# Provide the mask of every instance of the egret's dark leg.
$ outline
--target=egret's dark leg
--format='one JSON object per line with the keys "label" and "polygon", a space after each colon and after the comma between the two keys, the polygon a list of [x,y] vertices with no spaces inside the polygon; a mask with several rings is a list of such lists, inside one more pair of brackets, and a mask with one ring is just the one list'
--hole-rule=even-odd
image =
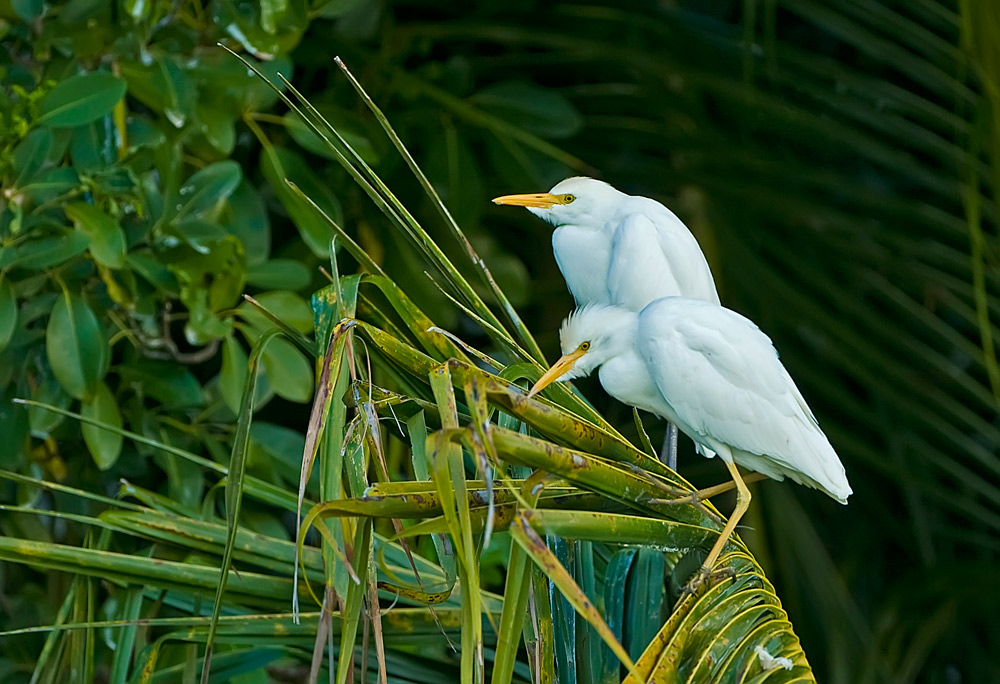
{"label": "egret's dark leg", "polygon": [[678,432],[677,426],[672,423],[668,423],[666,432],[660,455],[660,461],[676,472],[677,468]]}

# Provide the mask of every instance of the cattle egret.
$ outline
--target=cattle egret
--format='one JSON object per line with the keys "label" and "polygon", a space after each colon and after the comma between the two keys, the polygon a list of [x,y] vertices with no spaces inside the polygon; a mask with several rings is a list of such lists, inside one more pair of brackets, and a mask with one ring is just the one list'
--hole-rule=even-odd
{"label": "cattle egret", "polygon": [[670,297],[656,300],[638,313],[617,306],[594,304],[575,310],[564,322],[560,331],[562,356],[530,390],[530,397],[552,382],[586,376],[599,367],[599,380],[606,391],[617,399],[667,419],[700,445],[704,454],[718,453],[730,472],[738,490],[737,506],[702,567],[695,585],[706,578],[749,504],[750,494],[735,464],[779,480],[786,478],[821,490],[843,504],[852,492],[839,459],[779,358],[769,338],[748,319],[723,307],[688,298]]}
{"label": "cattle egret", "polygon": [[[720,303],[712,273],[697,241],[682,221],[663,205],[649,198],[624,194],[605,182],[585,177],[573,177],[560,182],[547,193],[502,196],[492,200],[498,204],[522,206],[556,227],[552,236],[553,250],[559,268],[578,307],[590,304],[615,304],[637,312],[660,297],[678,296]],[[664,445],[665,463],[676,470],[676,427],[669,425]]]}
{"label": "cattle egret", "polygon": [[553,249],[558,266],[578,307],[595,303],[619,305],[637,312],[655,299],[671,296],[689,297],[719,304],[719,299],[709,266],[695,238],[680,219],[661,204],[649,198],[628,195],[601,181],[585,177],[573,177],[560,182],[547,193],[501,196],[492,201],[498,204],[522,206],[556,227],[552,237]]}

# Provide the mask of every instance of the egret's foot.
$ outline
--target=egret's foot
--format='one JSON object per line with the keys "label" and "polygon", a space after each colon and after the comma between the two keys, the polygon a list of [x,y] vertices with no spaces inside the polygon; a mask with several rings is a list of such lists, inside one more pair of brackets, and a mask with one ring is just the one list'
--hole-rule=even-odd
{"label": "egret's foot", "polygon": [[714,583],[721,580],[728,579],[735,581],[736,575],[735,569],[728,567],[724,567],[717,570],[713,570],[703,565],[691,577],[688,581],[678,600],[678,603],[682,602],[687,596],[697,594],[701,589],[710,587]]}

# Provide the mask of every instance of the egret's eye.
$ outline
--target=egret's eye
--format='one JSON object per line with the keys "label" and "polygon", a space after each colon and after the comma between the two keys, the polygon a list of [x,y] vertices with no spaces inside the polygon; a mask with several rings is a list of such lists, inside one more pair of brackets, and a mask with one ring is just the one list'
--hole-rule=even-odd
{"label": "egret's eye", "polygon": [[584,352],[588,351],[589,350],[591,346],[591,342],[588,341],[584,341],[579,347],[579,349]]}
{"label": "egret's eye", "polygon": [[563,204],[568,204],[572,203],[576,199],[574,195],[570,194],[564,194],[561,199]]}

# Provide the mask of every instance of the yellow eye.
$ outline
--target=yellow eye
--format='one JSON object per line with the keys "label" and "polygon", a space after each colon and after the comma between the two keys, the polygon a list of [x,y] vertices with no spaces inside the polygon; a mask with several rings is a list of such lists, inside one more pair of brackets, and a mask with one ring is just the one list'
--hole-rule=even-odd
{"label": "yellow eye", "polygon": [[581,344],[579,348],[579,349],[584,352],[588,351],[590,349],[591,345],[590,341],[586,341],[582,343]]}
{"label": "yellow eye", "polygon": [[576,199],[574,195],[570,194],[565,194],[561,196],[562,204],[568,204],[572,203]]}

